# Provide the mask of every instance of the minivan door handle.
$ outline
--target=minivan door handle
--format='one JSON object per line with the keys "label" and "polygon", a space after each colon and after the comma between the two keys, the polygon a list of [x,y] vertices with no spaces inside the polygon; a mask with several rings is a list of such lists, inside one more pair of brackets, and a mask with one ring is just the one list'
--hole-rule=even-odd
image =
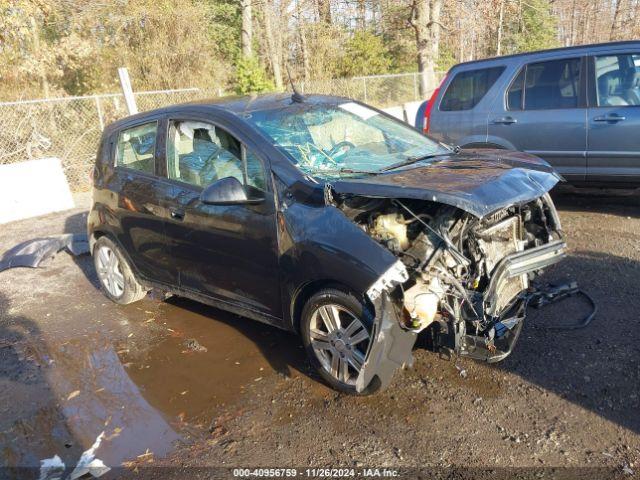
{"label": "minivan door handle", "polygon": [[611,114],[613,115],[606,115],[595,117],[594,117],[593,121],[596,122],[609,122],[613,123],[621,121],[625,121],[626,117],[615,114]]}
{"label": "minivan door handle", "polygon": [[183,210],[171,210],[170,213],[171,218],[180,221],[184,219],[185,213]]}
{"label": "minivan door handle", "polygon": [[517,119],[513,118],[513,117],[508,116],[506,117],[502,117],[495,119],[491,120],[493,124],[502,124],[506,125],[513,124],[517,123]]}

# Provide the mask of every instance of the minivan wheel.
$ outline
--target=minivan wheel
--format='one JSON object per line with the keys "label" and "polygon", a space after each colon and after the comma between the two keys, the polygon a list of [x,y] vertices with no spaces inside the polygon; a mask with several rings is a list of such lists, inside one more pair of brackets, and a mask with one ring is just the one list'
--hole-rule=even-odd
{"label": "minivan wheel", "polygon": [[[371,329],[373,324],[373,316],[367,307],[355,296],[336,289],[324,289],[312,296],[307,302],[302,312],[301,325],[301,335],[306,350],[312,364],[322,378],[331,386],[340,391],[351,394],[357,394],[355,386],[357,378],[364,361],[370,340]],[[374,384],[359,394],[364,395],[370,394],[377,390],[377,386]]]}
{"label": "minivan wheel", "polygon": [[94,264],[99,281],[103,291],[111,300],[119,304],[129,304],[139,300],[145,297],[147,292],[135,278],[129,265],[115,244],[107,236],[99,237],[94,246],[93,253]]}

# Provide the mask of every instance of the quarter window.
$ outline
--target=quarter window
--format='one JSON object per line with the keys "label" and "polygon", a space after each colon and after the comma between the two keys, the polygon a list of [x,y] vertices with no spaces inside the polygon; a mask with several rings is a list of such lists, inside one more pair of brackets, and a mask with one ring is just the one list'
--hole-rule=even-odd
{"label": "quarter window", "polygon": [[599,56],[595,57],[595,66],[597,101],[597,106],[636,106],[640,105],[640,54],[621,54],[617,55]]}
{"label": "quarter window", "polygon": [[450,83],[441,102],[439,109],[442,111],[460,111],[473,109],[484,97],[502,73],[504,71],[504,67],[489,68],[462,72],[457,74]]}
{"label": "quarter window", "polygon": [[157,122],[152,122],[121,131],[119,135],[116,151],[116,166],[125,167],[152,174],[155,174],[155,151],[157,128]]}
{"label": "quarter window", "polygon": [[579,104],[579,100],[581,65],[581,58],[572,58],[529,64],[526,69],[524,110],[559,109],[576,108]]}
{"label": "quarter window", "polygon": [[522,105],[524,86],[525,69],[523,68],[509,88],[507,96],[507,108],[510,110],[522,110]]}
{"label": "quarter window", "polygon": [[234,137],[225,130],[209,123],[193,121],[177,121],[171,123],[167,145],[167,172],[169,178],[182,181],[197,186],[204,187],[222,178],[233,177],[237,179],[244,185],[263,190],[265,186],[264,170],[259,159]]}

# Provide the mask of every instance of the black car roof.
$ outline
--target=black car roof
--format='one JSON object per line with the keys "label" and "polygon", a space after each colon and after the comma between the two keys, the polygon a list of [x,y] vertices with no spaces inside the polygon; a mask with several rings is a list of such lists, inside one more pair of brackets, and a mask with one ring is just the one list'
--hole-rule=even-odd
{"label": "black car roof", "polygon": [[492,61],[505,59],[518,58],[530,56],[535,56],[541,54],[567,52],[608,47],[633,46],[640,46],[640,40],[633,40],[631,41],[626,41],[610,42],[591,44],[579,45],[549,49],[532,51],[508,55],[498,56],[458,63],[453,68],[470,65],[479,64]]}
{"label": "black car roof", "polygon": [[[230,112],[238,115],[243,113],[284,108],[293,104],[291,93],[277,93],[273,94],[238,96],[232,96],[208,99],[173,105],[143,112],[118,120],[110,125],[108,129],[116,129],[133,121],[142,120],[146,118],[178,111],[184,112],[189,110],[198,111],[208,110]],[[305,95],[304,104],[336,104],[351,100],[344,97],[324,95]]]}

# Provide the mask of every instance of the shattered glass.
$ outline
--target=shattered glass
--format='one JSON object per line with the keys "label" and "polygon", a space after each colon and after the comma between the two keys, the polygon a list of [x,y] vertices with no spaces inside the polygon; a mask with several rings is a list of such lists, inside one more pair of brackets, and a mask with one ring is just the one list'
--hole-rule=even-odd
{"label": "shattered glass", "polygon": [[356,102],[346,102],[338,105],[304,103],[289,106],[285,109],[256,111],[247,115],[247,119],[273,141],[274,145],[286,154],[300,170],[307,174],[324,178],[349,177],[380,173],[386,168],[412,158],[451,153],[450,149],[428,138],[409,126]]}

